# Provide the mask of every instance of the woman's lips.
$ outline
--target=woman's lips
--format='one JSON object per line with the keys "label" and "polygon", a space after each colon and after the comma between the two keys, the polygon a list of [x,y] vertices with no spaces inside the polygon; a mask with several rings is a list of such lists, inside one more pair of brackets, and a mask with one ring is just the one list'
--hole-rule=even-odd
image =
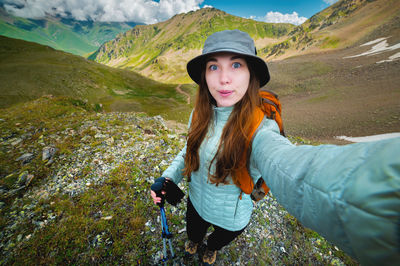
{"label": "woman's lips", "polygon": [[234,91],[226,90],[221,90],[217,92],[223,97],[227,97],[230,96],[233,92]]}

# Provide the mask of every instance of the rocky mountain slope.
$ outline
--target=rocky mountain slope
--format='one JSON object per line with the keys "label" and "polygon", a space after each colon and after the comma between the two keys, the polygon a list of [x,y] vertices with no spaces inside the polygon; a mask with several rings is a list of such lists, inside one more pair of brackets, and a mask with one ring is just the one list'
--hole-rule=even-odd
{"label": "rocky mountain slope", "polygon": [[314,139],[324,142],[332,142],[336,136],[366,136],[394,132],[400,132],[400,93],[398,84],[400,84],[400,62],[399,58],[400,46],[400,35],[387,35],[383,32],[373,38],[377,39],[349,48],[293,57],[269,63],[271,80],[267,87],[280,95],[283,108],[283,117],[288,134]]}
{"label": "rocky mountain slope", "polygon": [[186,74],[185,65],[189,58],[200,53],[202,45],[207,37],[214,32],[226,29],[239,29],[247,32],[255,39],[258,46],[263,47],[268,43],[275,43],[288,34],[294,27],[294,25],[288,24],[276,24],[259,22],[230,15],[222,11],[212,8],[204,8],[197,11],[176,15],[167,21],[151,25],[137,26],[131,30],[119,35],[113,40],[104,44],[93,54],[88,58],[98,62],[112,66],[137,71],[142,74],[151,78],[165,82],[171,82],[180,83],[189,81]]}
{"label": "rocky mountain slope", "polygon": [[374,35],[381,34],[385,31],[386,36],[399,35],[398,22],[400,14],[400,2],[393,0],[341,0],[329,7],[313,16],[301,25],[298,26],[290,32],[285,40],[277,44],[271,44],[261,49],[261,54],[263,54],[267,61],[286,58],[293,56],[351,47],[357,44],[373,40]]}
{"label": "rocky mountain slope", "polygon": [[[94,112],[92,106],[80,101],[63,97],[43,97],[34,101],[3,109],[0,115],[0,265],[25,264],[81,264],[160,265],[162,246],[159,210],[152,202],[150,195],[150,186],[185,144],[185,134],[179,134],[172,128],[167,128],[166,123],[160,116],[150,117],[142,113]],[[270,196],[257,204],[249,225],[240,237],[219,252],[216,265],[314,264],[355,265],[355,261],[314,232],[303,227]],[[184,257],[185,227],[185,203],[180,203],[176,208],[166,204],[169,227],[174,236],[172,240],[176,255],[175,264],[186,265],[200,264],[198,255],[191,259]],[[181,189],[187,190],[186,182],[182,182]]]}
{"label": "rocky mountain slope", "polygon": [[118,34],[127,31],[139,23],[132,22],[123,23],[115,22],[105,22],[79,21],[72,19],[68,19],[57,17],[48,16],[42,19],[28,19],[14,16],[6,12],[0,2],[0,35],[23,40],[30,41],[49,46],[56,49],[82,56],[97,50],[101,44],[114,38]]}

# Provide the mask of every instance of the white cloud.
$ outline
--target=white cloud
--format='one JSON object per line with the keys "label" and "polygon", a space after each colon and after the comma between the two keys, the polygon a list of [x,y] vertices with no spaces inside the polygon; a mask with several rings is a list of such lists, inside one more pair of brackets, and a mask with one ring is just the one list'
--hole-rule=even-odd
{"label": "white cloud", "polygon": [[150,24],[166,20],[176,14],[199,9],[199,5],[205,0],[162,0],[158,1],[148,0],[61,0],[0,0],[0,3],[4,3],[4,6],[7,11],[17,16],[32,18],[43,18],[46,14],[53,15],[59,15],[63,17],[71,17],[78,20],[111,21],[132,21]]}
{"label": "white cloud", "polygon": [[293,14],[283,14],[279,12],[276,12],[270,11],[263,17],[258,17],[252,16],[249,18],[254,19],[260,21],[272,23],[289,23],[297,25],[299,25],[306,21],[308,19],[305,17],[299,17],[298,13],[296,12],[291,13]]}
{"label": "white cloud", "polygon": [[331,5],[337,2],[339,0],[324,0],[322,1],[328,4]]}

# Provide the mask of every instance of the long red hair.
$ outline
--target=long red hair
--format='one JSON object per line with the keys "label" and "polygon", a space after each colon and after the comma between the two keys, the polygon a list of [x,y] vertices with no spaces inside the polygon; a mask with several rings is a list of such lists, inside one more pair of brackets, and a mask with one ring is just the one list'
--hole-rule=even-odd
{"label": "long red hair", "polygon": [[[250,74],[250,80],[248,89],[242,99],[236,103],[230,116],[226,124],[223,129],[218,149],[214,157],[209,166],[209,177],[211,182],[217,185],[220,183],[228,183],[227,177],[231,176],[234,183],[238,185],[236,174],[241,168],[246,167],[246,162],[243,156],[249,141],[248,135],[252,124],[251,114],[261,105],[261,99],[259,95],[259,81],[248,58],[245,57]],[[202,73],[195,105],[192,116],[192,120],[188,135],[186,155],[185,158],[185,167],[183,171],[183,175],[187,176],[190,182],[191,173],[198,170],[200,165],[199,150],[200,146],[206,135],[213,119],[213,106],[216,106],[216,102],[210,93],[205,78],[205,67],[204,65]],[[210,169],[215,160],[215,172],[211,174]]]}

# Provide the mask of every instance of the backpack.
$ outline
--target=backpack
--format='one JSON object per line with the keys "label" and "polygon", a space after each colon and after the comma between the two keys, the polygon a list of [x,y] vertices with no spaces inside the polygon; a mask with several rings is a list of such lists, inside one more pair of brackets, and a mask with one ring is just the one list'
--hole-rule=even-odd
{"label": "backpack", "polygon": [[[279,127],[281,136],[285,136],[281,115],[281,104],[276,94],[270,91],[260,89],[259,93],[263,101],[261,107],[256,109],[254,114],[252,115],[253,119],[253,124],[249,133],[249,139],[248,143],[247,148],[243,155],[243,159],[246,163],[246,166],[240,169],[236,172],[237,180],[238,185],[244,193],[249,194],[254,201],[258,201],[262,199],[268,192],[270,190],[262,178],[259,178],[255,185],[253,180],[249,174],[248,167],[250,157],[251,153],[252,145],[253,140],[256,134],[261,127],[266,118],[275,120]],[[242,197],[240,193],[240,200]]]}

